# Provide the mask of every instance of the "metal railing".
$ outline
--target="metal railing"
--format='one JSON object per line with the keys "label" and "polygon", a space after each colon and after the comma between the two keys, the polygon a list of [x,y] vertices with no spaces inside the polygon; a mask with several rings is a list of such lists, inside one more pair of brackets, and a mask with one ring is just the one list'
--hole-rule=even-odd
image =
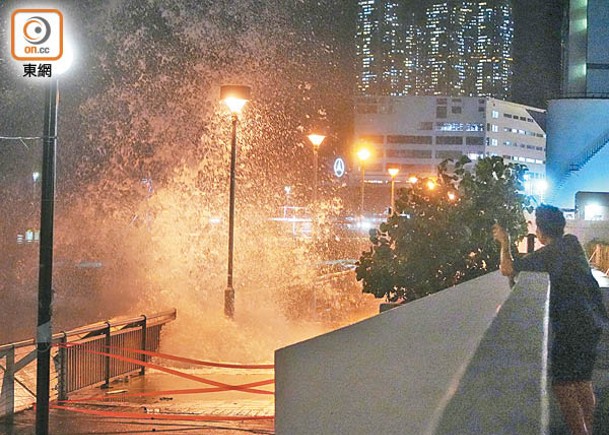
{"label": "metal railing", "polygon": [[[151,315],[101,322],[54,334],[52,339],[53,347],[51,352],[53,363],[51,367],[51,399],[67,400],[70,393],[97,384],[107,387],[114,378],[137,372],[144,374],[145,368],[136,362],[116,359],[99,353],[111,353],[146,363],[151,357],[126,350],[131,349],[157,351],[159,347],[161,330],[164,325],[176,318],[176,309]],[[36,381],[36,339],[30,339],[0,346],[0,417],[11,419],[14,413],[27,408],[35,401]]]}
{"label": "metal railing", "polygon": [[589,261],[600,270],[604,272],[606,275],[609,274],[609,245],[601,244],[596,244]]}

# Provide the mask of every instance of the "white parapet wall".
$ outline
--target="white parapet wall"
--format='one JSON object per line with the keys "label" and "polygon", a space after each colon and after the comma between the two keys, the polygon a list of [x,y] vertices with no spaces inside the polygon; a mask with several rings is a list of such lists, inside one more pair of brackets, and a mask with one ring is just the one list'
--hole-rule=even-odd
{"label": "white parapet wall", "polygon": [[285,435],[454,434],[489,434],[546,433],[548,426],[548,407],[546,391],[549,281],[545,273],[521,273],[516,286],[510,291],[507,279],[494,272],[330,333],[277,350],[275,354],[276,402],[276,433]]}

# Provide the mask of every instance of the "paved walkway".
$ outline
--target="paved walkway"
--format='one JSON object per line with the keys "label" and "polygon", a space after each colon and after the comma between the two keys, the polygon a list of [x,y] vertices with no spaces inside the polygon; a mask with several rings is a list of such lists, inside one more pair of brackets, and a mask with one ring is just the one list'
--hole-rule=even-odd
{"label": "paved walkway", "polygon": [[[65,410],[52,410],[50,414],[50,433],[65,435],[96,434],[132,434],[153,433],[229,435],[247,433],[274,434],[274,419],[252,420],[248,418],[269,417],[274,416],[274,396],[231,391],[193,394],[179,394],[178,390],[210,387],[194,381],[158,372],[151,371],[143,377],[133,377],[127,382],[115,382],[108,391],[92,387],[69,396],[73,402],[68,406],[110,415],[88,415]],[[189,374],[233,385],[239,385],[273,378],[273,370],[187,370]],[[0,434],[33,434],[35,426],[35,411],[29,410],[16,415],[12,427],[0,425]],[[227,416],[237,421],[182,421],[161,419],[169,414],[182,417],[203,416]],[[167,391],[163,395],[121,398],[121,392],[128,394],[148,393],[158,391]],[[133,413],[150,416],[150,421],[120,416]],[[273,385],[256,388],[261,390],[272,391]],[[102,396],[107,396],[110,400],[103,400]]]}
{"label": "paved walkway", "polygon": [[[94,398],[83,403],[86,409],[120,412],[146,413],[153,416],[166,414],[228,416],[239,418],[274,415],[274,395],[255,395],[235,391],[199,394],[165,394],[161,396],[139,397],[113,401],[112,404],[99,399],[100,395],[124,390],[129,393],[176,390],[207,387],[191,380],[156,372],[149,372],[146,376],[133,378],[126,382],[113,384],[111,390],[89,389],[72,395],[70,399]],[[274,421],[270,420],[223,422],[184,422],[160,420],[137,420],[130,418],[114,418],[79,414],[69,411],[52,410],[50,417],[50,433],[56,435],[105,434],[138,434],[151,433],[233,435],[250,433],[259,434],[274,434]],[[595,421],[594,434],[609,434],[609,330],[601,340],[597,364],[593,377],[598,402]],[[188,373],[235,385],[255,382],[273,377],[273,370],[242,370],[238,372],[220,369],[208,369]],[[0,425],[0,433],[9,435],[34,434],[35,414],[32,409],[16,415],[12,426]],[[555,401],[550,395],[550,435],[568,435]],[[608,288],[609,279],[605,278],[601,285]],[[606,301],[609,302],[609,287],[605,293]],[[271,390],[273,385],[256,388]]]}

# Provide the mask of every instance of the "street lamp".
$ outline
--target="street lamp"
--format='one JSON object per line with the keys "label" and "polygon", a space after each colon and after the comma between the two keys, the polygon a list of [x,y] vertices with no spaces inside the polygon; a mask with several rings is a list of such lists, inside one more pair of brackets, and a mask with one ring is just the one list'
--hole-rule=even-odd
{"label": "street lamp", "polygon": [[389,167],[388,171],[391,177],[391,199],[390,203],[391,205],[391,214],[392,216],[395,212],[395,191],[394,189],[395,179],[399,172],[399,168],[393,167]]}
{"label": "street lamp", "polygon": [[364,196],[365,174],[365,161],[371,156],[371,152],[366,148],[360,148],[357,153],[357,157],[358,157],[361,163],[361,191],[360,214],[363,219],[364,213]]}
{"label": "street lamp", "polygon": [[226,316],[232,319],[234,315],[235,291],[233,285],[233,263],[234,241],[234,222],[235,200],[235,183],[236,151],[237,141],[236,137],[238,120],[238,116],[244,106],[250,98],[251,89],[247,86],[235,85],[223,85],[220,90],[220,98],[228,107],[232,115],[231,163],[230,164],[230,186],[229,209],[229,230],[228,253],[227,286],[225,290],[224,307],[224,312]]}
{"label": "street lamp", "polygon": [[313,146],[314,155],[313,165],[314,169],[313,186],[313,206],[314,208],[317,202],[318,186],[318,151],[320,146],[324,140],[326,136],[320,134],[312,133],[307,136],[309,140]]}
{"label": "street lamp", "polygon": [[36,434],[48,434],[49,414],[50,369],[52,339],[52,286],[55,188],[57,138],[58,90],[58,79],[50,79],[46,85],[44,102],[43,155],[41,175],[41,206],[40,229],[39,271],[37,332],[36,336],[37,354],[36,409]]}

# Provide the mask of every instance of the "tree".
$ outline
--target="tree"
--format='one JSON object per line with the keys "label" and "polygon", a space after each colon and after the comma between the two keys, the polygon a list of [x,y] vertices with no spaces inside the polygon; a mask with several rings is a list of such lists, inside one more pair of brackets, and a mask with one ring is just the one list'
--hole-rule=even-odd
{"label": "tree", "polygon": [[523,238],[528,230],[523,211],[530,208],[529,198],[522,193],[524,178],[527,168],[521,164],[505,163],[501,157],[489,157],[478,160],[473,168],[469,159],[464,156],[457,162],[445,161],[439,166],[437,179],[422,179],[410,187],[399,190],[396,200],[396,212],[377,228],[370,231],[371,250],[363,252],[356,267],[357,279],[363,282],[363,292],[373,294],[378,298],[385,297],[389,302],[413,300],[498,269],[499,253],[491,232],[492,225],[497,222],[507,229],[515,243]]}

